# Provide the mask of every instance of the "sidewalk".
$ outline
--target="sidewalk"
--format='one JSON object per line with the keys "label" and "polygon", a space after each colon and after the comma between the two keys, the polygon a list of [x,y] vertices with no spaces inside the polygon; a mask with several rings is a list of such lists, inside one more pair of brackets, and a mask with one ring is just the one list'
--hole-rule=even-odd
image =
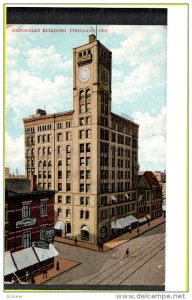
{"label": "sidewalk", "polygon": [[[54,268],[51,269],[47,271],[47,275],[46,277],[44,276],[46,275],[40,274],[34,277],[35,281],[35,284],[41,284],[49,280],[54,277],[58,276],[59,274],[63,273],[68,270],[71,269],[80,264],[79,262],[76,262],[59,258],[56,257],[54,260]],[[56,264],[58,260],[59,262],[59,270],[56,270]],[[46,278],[43,278],[44,277]]]}
{"label": "sidewalk", "polygon": [[[139,227],[139,234],[137,233],[137,229],[133,229],[131,233],[127,232],[110,241],[105,243],[103,248],[104,252],[105,252],[114,248],[128,241],[133,238],[134,238],[161,224],[165,223],[166,220],[163,215],[161,217],[152,221],[150,221],[150,225],[148,227],[148,224],[145,224]],[[74,240],[55,236],[54,241],[62,243],[72,245],[79,247],[86,248],[91,250],[98,251],[99,250],[97,245],[90,244],[86,242],[80,241],[77,242],[77,244],[75,244]]]}

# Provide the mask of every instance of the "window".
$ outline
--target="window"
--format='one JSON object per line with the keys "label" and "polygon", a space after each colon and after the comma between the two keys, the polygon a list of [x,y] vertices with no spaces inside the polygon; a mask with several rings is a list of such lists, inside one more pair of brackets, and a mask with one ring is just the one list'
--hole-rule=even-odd
{"label": "window", "polygon": [[90,152],[90,143],[86,143],[86,152]]}
{"label": "window", "polygon": [[86,197],[86,205],[89,205],[90,199],[89,197]]}
{"label": "window", "polygon": [[90,184],[86,184],[86,193],[90,192]]}
{"label": "window", "polygon": [[43,143],[46,142],[46,135],[43,135],[42,137],[42,141]]}
{"label": "window", "polygon": [[80,113],[84,113],[85,111],[85,105],[83,104],[84,105],[80,105]]}
{"label": "window", "polygon": [[51,147],[48,147],[48,155],[51,155]]}
{"label": "window", "polygon": [[42,174],[40,170],[38,173],[38,178],[42,178]]}
{"label": "window", "polygon": [[84,157],[81,157],[80,160],[80,166],[84,166]]}
{"label": "window", "polygon": [[71,147],[72,146],[68,145],[66,147],[66,152],[69,153],[71,152]]}
{"label": "window", "polygon": [[80,192],[84,192],[84,184],[80,184]]}
{"label": "window", "polygon": [[89,219],[89,211],[86,211],[85,214],[85,218],[88,219]]}
{"label": "window", "polygon": [[58,167],[62,166],[62,161],[60,159],[58,162]]}
{"label": "window", "polygon": [[48,179],[52,178],[51,177],[51,171],[48,171]]}
{"label": "window", "polygon": [[51,161],[48,161],[48,167],[51,167]]}
{"label": "window", "polygon": [[47,148],[43,147],[43,155],[46,155],[46,149]]}
{"label": "window", "polygon": [[68,223],[67,221],[66,226],[66,233],[71,233],[71,223]]}
{"label": "window", "polygon": [[58,203],[62,203],[62,196],[58,196]]}
{"label": "window", "polygon": [[42,162],[40,161],[39,160],[38,167],[41,167],[42,166]]}
{"label": "window", "polygon": [[71,121],[69,121],[67,122],[66,120],[66,128],[70,128],[71,126]]}
{"label": "window", "polygon": [[90,170],[86,170],[86,179],[90,179]]}
{"label": "window", "polygon": [[92,90],[88,89],[86,91],[86,99],[90,98],[91,96],[91,91]]}
{"label": "window", "polygon": [[63,209],[59,208],[57,210],[57,215],[58,217],[62,217],[62,210]]}
{"label": "window", "polygon": [[48,134],[47,137],[48,142],[51,142],[51,134]]}
{"label": "window", "polygon": [[79,139],[83,139],[84,137],[84,130],[80,130],[79,133]]}
{"label": "window", "polygon": [[84,179],[84,170],[80,170],[80,179]]}
{"label": "window", "polygon": [[84,91],[80,91],[79,96],[79,100],[81,100],[85,98],[85,94]]}
{"label": "window", "polygon": [[31,232],[24,232],[23,235],[23,248],[27,248],[30,247],[31,243]]}
{"label": "window", "polygon": [[84,144],[80,144],[80,153],[83,153],[84,151]]}
{"label": "window", "polygon": [[71,132],[66,132],[66,140],[71,140]]}
{"label": "window", "polygon": [[29,218],[30,216],[30,204],[23,204],[22,209],[22,218]]}
{"label": "window", "polygon": [[91,105],[92,104],[88,103],[86,105],[86,112],[91,112]]}
{"label": "window", "polygon": [[61,191],[62,189],[62,183],[58,183],[58,191]]}
{"label": "window", "polygon": [[62,171],[59,170],[58,173],[58,179],[61,179],[62,177]]}
{"label": "window", "polygon": [[66,202],[67,204],[71,203],[71,196],[66,196]]}
{"label": "window", "polygon": [[86,157],[86,166],[90,166],[90,157]]}
{"label": "window", "polygon": [[70,213],[70,209],[66,209],[66,217],[70,217],[71,211]]}
{"label": "window", "polygon": [[80,210],[80,219],[84,218],[84,211],[82,210]]}
{"label": "window", "polygon": [[46,230],[47,232],[46,227],[42,227],[44,228],[40,228],[40,240],[45,241],[46,239]]}
{"label": "window", "polygon": [[38,148],[38,155],[41,155],[41,148]]}
{"label": "window", "polygon": [[79,124],[80,126],[85,125],[85,119],[84,118],[80,118],[79,120]]}
{"label": "window", "polygon": [[86,138],[91,138],[91,130],[89,129],[87,130],[86,131]]}
{"label": "window", "polygon": [[47,215],[47,201],[41,201],[40,208],[40,216],[43,216]]}
{"label": "window", "polygon": [[84,205],[84,197],[80,197],[80,205]]}
{"label": "window", "polygon": [[45,180],[46,176],[46,171],[43,171],[43,177]]}
{"label": "window", "polygon": [[71,172],[67,170],[66,175],[67,180],[70,180],[71,178]]}
{"label": "window", "polygon": [[66,185],[66,191],[70,191],[71,189],[71,185],[72,184],[68,183]]}
{"label": "window", "polygon": [[62,141],[62,133],[58,133],[57,136],[57,141]]}
{"label": "window", "polygon": [[67,166],[70,166],[70,158],[67,158],[66,161]]}
{"label": "window", "polygon": [[86,125],[90,125],[91,123],[91,117],[86,117]]}
{"label": "window", "polygon": [[41,141],[41,136],[40,135],[36,138],[38,139],[38,143],[42,142]]}
{"label": "window", "polygon": [[46,160],[44,160],[43,163],[43,167],[46,167]]}

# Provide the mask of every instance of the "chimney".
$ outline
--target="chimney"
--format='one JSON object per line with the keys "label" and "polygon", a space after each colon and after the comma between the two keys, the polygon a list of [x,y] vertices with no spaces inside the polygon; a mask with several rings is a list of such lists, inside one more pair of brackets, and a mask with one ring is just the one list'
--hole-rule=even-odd
{"label": "chimney", "polygon": [[37,189],[37,182],[36,184],[37,176],[35,175],[31,175],[30,178],[30,192],[36,191]]}
{"label": "chimney", "polygon": [[90,34],[92,35],[89,35],[89,43],[91,43],[95,41],[96,37],[94,34]]}

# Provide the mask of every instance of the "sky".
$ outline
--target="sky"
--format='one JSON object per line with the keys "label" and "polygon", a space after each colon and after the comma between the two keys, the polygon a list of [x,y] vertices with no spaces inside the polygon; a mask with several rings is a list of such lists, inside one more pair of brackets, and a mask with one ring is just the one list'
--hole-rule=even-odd
{"label": "sky", "polygon": [[[37,108],[45,109],[49,113],[71,110],[73,106],[72,99],[72,48],[88,43],[88,30],[95,29],[95,26],[61,25],[15,25],[7,28],[6,33],[6,99],[5,103],[6,119],[6,157],[5,164],[13,174],[18,169],[19,174],[24,174],[24,138],[23,119],[35,113]],[[120,115],[125,114],[131,118],[139,125],[139,162],[141,171],[150,170],[166,170],[166,94],[167,86],[166,82],[167,72],[167,30],[165,26],[109,26],[98,26],[97,39],[112,52],[112,111]],[[41,32],[18,32],[17,29],[39,29]],[[43,29],[62,29],[66,32],[43,32]],[[77,32],[77,29],[82,29],[86,32]],[[102,28],[106,32],[101,32]]]}

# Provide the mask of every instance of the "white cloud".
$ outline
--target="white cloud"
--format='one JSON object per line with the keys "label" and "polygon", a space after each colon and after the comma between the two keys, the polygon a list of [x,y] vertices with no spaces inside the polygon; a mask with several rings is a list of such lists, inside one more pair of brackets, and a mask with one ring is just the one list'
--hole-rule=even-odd
{"label": "white cloud", "polygon": [[22,135],[16,138],[11,137],[7,132],[6,135],[6,141],[5,145],[6,153],[6,158],[5,162],[7,167],[11,166],[10,167],[13,169],[10,171],[14,172],[17,167],[20,175],[24,173],[24,136]]}
{"label": "white cloud", "polygon": [[142,161],[143,165],[147,166],[148,163],[153,163],[155,167],[155,165],[165,164],[166,156],[166,109],[164,106],[157,116],[150,115],[149,113],[144,113],[138,111],[133,114],[135,122],[140,125],[139,130],[139,161]]}
{"label": "white cloud", "polygon": [[64,68],[64,63],[60,53],[57,53],[55,47],[56,46],[51,45],[47,48],[35,48],[27,51],[27,61],[28,65],[30,68],[34,68],[37,70],[44,70],[48,71],[55,70],[60,70]]}
{"label": "white cloud", "polygon": [[8,109],[12,109],[16,115],[16,119],[21,119],[26,116],[35,112],[36,108],[40,108],[46,104],[46,110],[52,112],[53,106],[57,107],[57,111],[62,110],[66,103],[71,102],[70,91],[68,87],[71,80],[69,77],[60,76],[56,76],[52,79],[43,79],[40,77],[32,75],[27,71],[11,71],[9,74],[9,80],[7,80],[7,87],[8,89],[6,101]]}

